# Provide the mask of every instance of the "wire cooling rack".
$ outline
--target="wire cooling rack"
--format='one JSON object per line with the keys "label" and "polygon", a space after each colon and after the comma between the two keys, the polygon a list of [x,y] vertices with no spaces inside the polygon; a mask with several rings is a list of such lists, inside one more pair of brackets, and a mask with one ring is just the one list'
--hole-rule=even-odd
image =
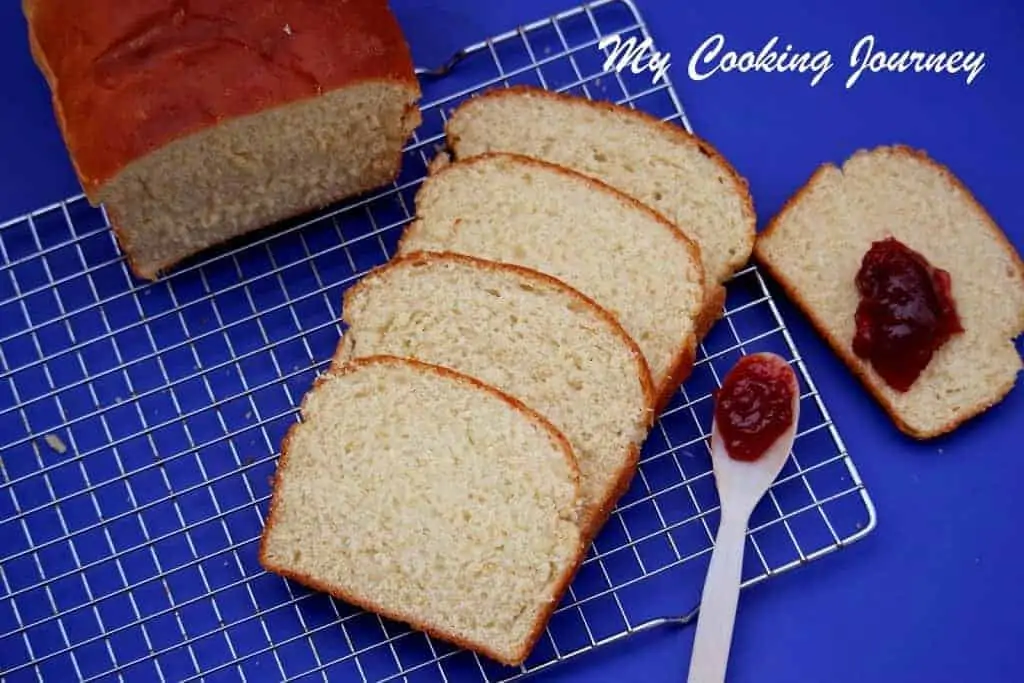
{"label": "wire cooling rack", "polygon": [[392,187],[200,257],[158,283],[138,283],[128,272],[103,215],[79,196],[0,225],[0,672],[5,680],[289,680],[308,677],[326,680],[498,681],[540,669],[697,606],[719,512],[707,445],[714,388],[743,353],[770,350],[792,360],[802,384],[801,424],[792,459],[752,519],[743,578],[747,586],[821,556],[863,537],[876,523],[872,505],[756,267],[745,269],[728,285],[727,313],[703,343],[694,372],[659,420],[644,447],[640,472],[593,547],[546,633],[524,668],[505,668],[261,571],[256,555],[279,445],[315,375],[327,365],[338,340],[341,293],[364,272],[388,259],[413,208],[413,196],[442,137],[444,119],[458,102],[481,88],[527,83],[627,104],[691,127],[667,79],[653,84],[650,73],[604,72],[600,35],[645,38],[647,30],[632,4],[605,1],[578,8],[469,47],[445,77],[424,77],[424,124],[408,147],[402,174]]}

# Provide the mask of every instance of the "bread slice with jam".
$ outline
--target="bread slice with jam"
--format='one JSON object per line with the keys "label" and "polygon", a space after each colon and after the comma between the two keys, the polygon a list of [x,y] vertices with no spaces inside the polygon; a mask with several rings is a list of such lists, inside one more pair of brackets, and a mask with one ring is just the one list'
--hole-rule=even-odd
{"label": "bread slice with jam", "polygon": [[[1001,401],[1013,387],[1023,362],[1013,342],[1024,330],[1024,266],[1014,246],[962,182],[950,170],[923,153],[903,146],[885,146],[857,152],[839,168],[829,163],[820,167],[759,236],[753,253],[904,432],[921,440],[947,433]],[[887,300],[894,319],[879,327],[881,313]],[[927,283],[922,293],[905,287],[909,280]],[[955,320],[942,315],[942,301],[952,304]],[[897,337],[918,334],[918,343],[907,345]],[[893,259],[906,265],[904,274],[893,270]],[[868,280],[886,271],[888,280]],[[874,296],[863,297],[858,287],[858,274],[863,291]]]}

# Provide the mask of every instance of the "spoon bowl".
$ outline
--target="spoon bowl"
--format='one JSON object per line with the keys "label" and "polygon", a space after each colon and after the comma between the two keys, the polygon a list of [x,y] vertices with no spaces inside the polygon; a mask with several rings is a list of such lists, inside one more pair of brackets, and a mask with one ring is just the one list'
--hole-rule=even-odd
{"label": "spoon bowl", "polygon": [[745,513],[744,522],[748,519],[754,508],[777,478],[788,459],[795,436],[799,407],[799,396],[797,392],[793,400],[793,420],[791,425],[764,453],[757,461],[751,462],[734,459],[728,454],[716,421],[712,424],[711,442],[712,467],[723,515]]}

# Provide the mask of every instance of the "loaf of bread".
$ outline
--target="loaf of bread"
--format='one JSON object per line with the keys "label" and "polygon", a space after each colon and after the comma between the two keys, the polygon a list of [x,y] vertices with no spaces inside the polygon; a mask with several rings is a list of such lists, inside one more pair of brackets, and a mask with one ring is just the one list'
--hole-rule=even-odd
{"label": "loaf of bread", "polygon": [[199,251],[261,227],[389,182],[398,172],[403,145],[421,118],[416,104],[420,93],[406,42],[385,0],[247,2],[243,0],[198,0],[186,3],[163,0],[23,0],[32,53],[51,90],[56,117],[84,192],[93,204],[103,203],[129,265],[138,276],[150,279]]}
{"label": "loaf of bread", "polygon": [[652,421],[653,386],[641,351],[611,315],[560,281],[535,271],[461,255],[432,253],[403,256],[367,275],[344,295],[343,316],[346,327],[336,360],[342,364],[353,358],[381,355],[408,357],[470,375],[512,396],[544,416],[569,439],[579,464],[584,507],[580,522],[588,539],[596,533],[635,473],[640,446]]}
{"label": "loaf of bread", "polygon": [[[944,434],[1000,401],[1011,390],[1022,364],[1012,340],[1024,331],[1024,265],[999,227],[952,172],[921,152],[898,146],[858,151],[839,168],[826,164],[791,198],[758,239],[755,256],[777,280],[822,335],[890,415],[902,431],[919,439]],[[892,237],[922,256],[933,266],[949,273],[952,295],[963,332],[955,334],[939,347],[907,391],[892,387],[867,360],[854,353],[855,317],[860,297],[854,280],[872,243]]]}
{"label": "loaf of bread", "polygon": [[696,348],[695,329],[703,312],[704,277],[698,248],[668,221],[634,199],[590,177],[528,157],[499,153],[489,153],[447,166],[427,179],[416,196],[416,219],[405,231],[399,246],[399,254],[421,251],[452,251],[538,270],[560,279],[611,312],[640,347],[650,367],[660,404],[665,404],[691,370]]}
{"label": "loaf of bread", "polygon": [[528,655],[580,563],[584,551],[578,519],[578,471],[568,442],[545,419],[513,399],[470,378],[443,369],[395,358],[370,358],[330,369],[304,398],[300,418],[284,441],[259,557],[266,569],[508,664],[518,664]]}
{"label": "loaf of bread", "polygon": [[711,323],[719,317],[724,300],[723,283],[748,262],[754,241],[756,220],[747,184],[713,147],[676,126],[631,108],[525,87],[497,88],[463,103],[455,110],[446,127],[448,144],[457,160],[488,152],[503,151],[531,156],[575,170],[598,179],[658,211],[699,245],[706,278],[708,319]]}

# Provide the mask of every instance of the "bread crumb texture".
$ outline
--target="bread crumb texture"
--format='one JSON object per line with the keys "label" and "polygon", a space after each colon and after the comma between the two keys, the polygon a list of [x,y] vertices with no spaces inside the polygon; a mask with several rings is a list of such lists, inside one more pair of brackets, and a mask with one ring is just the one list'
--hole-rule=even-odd
{"label": "bread crumb texture", "polygon": [[387,355],[408,357],[457,370],[504,391],[539,412],[568,438],[578,459],[586,508],[582,525],[588,529],[600,523],[613,506],[622,481],[631,476],[650,421],[653,392],[648,371],[637,347],[607,313],[558,281],[519,268],[452,254],[414,254],[398,259],[364,278],[345,298],[343,317],[349,327],[339,348],[339,361],[366,356]]}
{"label": "bread crumb texture", "polygon": [[[921,439],[947,432],[1001,400],[1013,386],[1022,363],[1013,341],[1024,329],[1024,267],[1014,247],[961,182],[947,169],[922,153],[899,145],[858,151],[840,168],[823,165],[789,202],[759,238],[755,255],[775,276],[837,352],[877,398],[904,432]],[[942,346],[907,393],[892,390],[868,363],[853,354],[854,316],[859,300],[854,280],[862,259],[873,241],[892,236],[951,274],[953,296],[965,331]]]}
{"label": "bread crumb texture", "polygon": [[416,197],[417,218],[402,238],[399,254],[421,251],[451,251],[538,270],[560,279],[611,312],[643,351],[660,394],[672,377],[681,356],[694,354],[695,322],[703,307],[704,277],[698,250],[672,224],[635,200],[584,175],[526,157],[501,153],[483,155],[456,163],[428,179]]}
{"label": "bread crumb texture", "polygon": [[52,450],[59,454],[64,454],[67,450],[67,446],[58,434],[49,433],[44,436],[44,440]]}
{"label": "bread crumb texture", "polygon": [[413,89],[387,81],[355,84],[310,100],[231,120],[169,144],[127,166],[100,191],[100,199],[107,204],[116,233],[138,275],[149,278],[204,249],[297,214],[320,207],[389,182],[398,171],[402,145],[420,120]]}
{"label": "bread crumb texture", "polygon": [[549,424],[490,389],[453,374],[404,360],[373,358],[336,368],[321,378],[303,402],[302,421],[289,432],[278,472],[270,517],[264,535],[260,560],[270,569],[355,603],[508,662],[524,657],[540,621],[556,603],[583,550],[578,522],[578,472],[565,441]]}
{"label": "bread crumb texture", "polygon": [[629,108],[525,87],[494,90],[465,102],[454,112],[446,127],[449,143],[458,159],[495,151],[514,152],[564,166],[599,179],[656,210],[699,244],[708,287],[724,282],[748,261],[754,241],[756,219],[747,185],[726,160],[708,144],[679,127]]}

